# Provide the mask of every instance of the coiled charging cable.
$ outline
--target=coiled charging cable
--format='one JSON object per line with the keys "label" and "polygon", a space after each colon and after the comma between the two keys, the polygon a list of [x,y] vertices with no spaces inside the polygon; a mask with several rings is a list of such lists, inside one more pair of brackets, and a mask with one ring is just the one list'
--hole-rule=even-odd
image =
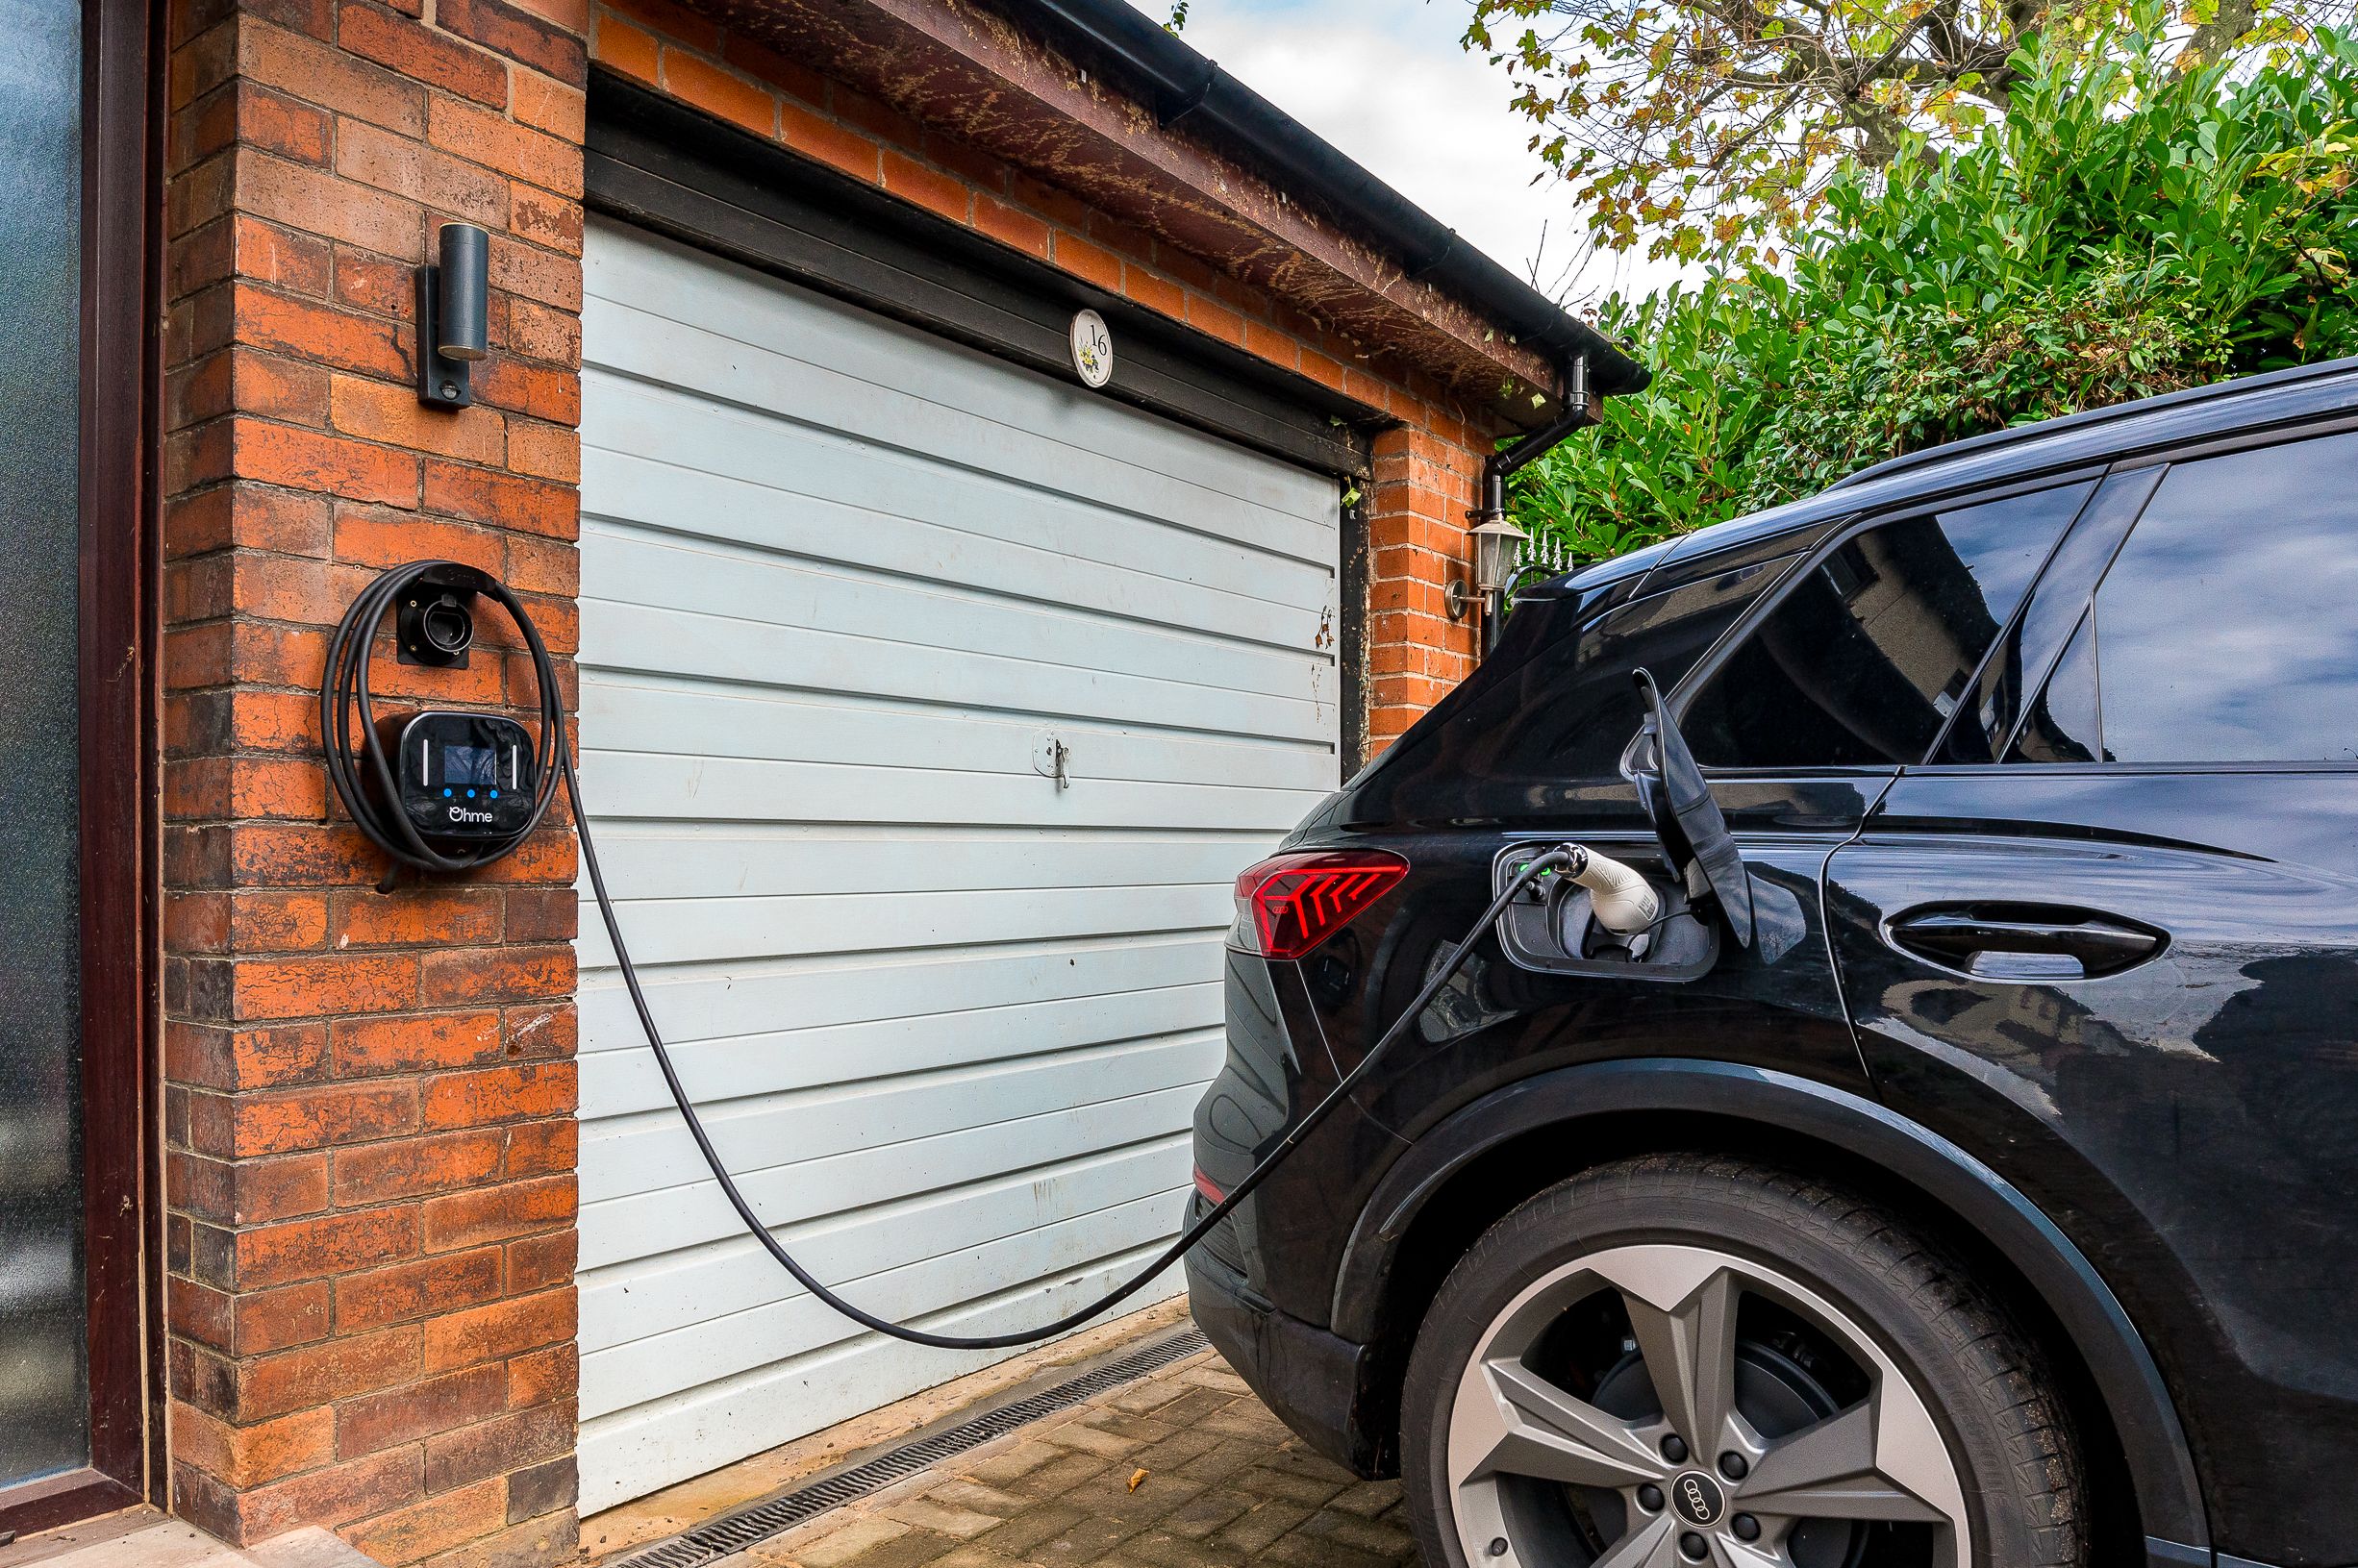
{"label": "coiled charging cable", "polygon": [[[448,561],[424,560],[386,570],[351,604],[330,641],[321,691],[320,716],[327,772],[337,795],[361,830],[393,859],[378,890],[389,891],[400,865],[445,875],[472,870],[509,855],[537,829],[552,803],[566,751],[566,729],[557,673],[536,625],[514,594],[493,577]],[[446,851],[429,843],[395,804],[398,792],[390,763],[379,738],[370,680],[376,628],[406,593],[417,590],[421,578],[447,573],[464,574],[479,591],[497,601],[519,631],[534,667],[541,732],[535,748],[538,778],[530,815],[516,832],[462,850]],[[378,787],[373,792],[363,784],[362,768]],[[359,719],[359,747],[354,746],[353,719]],[[570,761],[564,762],[562,772],[570,780]]]}
{"label": "coiled charging cable", "polygon": [[[427,573],[453,570],[450,561],[418,561],[388,570],[355,600],[331,639],[321,710],[329,774],[339,798],[362,831],[399,864],[439,873],[472,870],[513,851],[541,819],[561,774],[590,883],[627,991],[663,1078],[704,1160],[747,1232],[815,1298],[866,1329],[911,1343],[955,1351],[1016,1348],[1066,1333],[1132,1296],[1200,1242],[1331,1115],[1430,1004],[1523,887],[1546,872],[1570,868],[1583,851],[1568,844],[1536,856],[1502,890],[1374,1045],[1249,1173],[1141,1271],[1107,1294],[1043,1326],[998,1334],[965,1335],[938,1333],[883,1319],[840,1297],[796,1260],[757,1215],[717,1154],[681,1080],[641,987],[602,874],[575,767],[554,665],[527,610],[507,586],[486,577],[480,589],[499,603],[519,630],[531,658],[538,686],[542,769],[531,821],[522,831],[470,853],[447,855],[427,843],[389,802],[396,796],[392,770],[378,739],[368,688],[373,636],[387,610]],[[361,784],[364,765],[383,788],[375,798]],[[361,719],[357,751],[349,719],[356,710]]]}

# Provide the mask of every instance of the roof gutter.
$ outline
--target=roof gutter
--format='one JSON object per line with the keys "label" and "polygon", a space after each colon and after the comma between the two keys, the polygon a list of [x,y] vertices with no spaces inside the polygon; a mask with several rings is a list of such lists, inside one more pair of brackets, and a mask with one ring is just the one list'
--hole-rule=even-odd
{"label": "roof gutter", "polygon": [[1565,368],[1568,390],[1571,365],[1587,361],[1587,390],[1596,398],[1641,390],[1651,373],[1611,341],[1458,236],[1346,156],[1123,0],[1016,0],[1016,6],[1144,82],[1152,89],[1159,119],[1166,127],[1184,120],[1241,145],[1288,187],[1311,193],[1402,261],[1407,277],[1427,283],[1470,306]]}

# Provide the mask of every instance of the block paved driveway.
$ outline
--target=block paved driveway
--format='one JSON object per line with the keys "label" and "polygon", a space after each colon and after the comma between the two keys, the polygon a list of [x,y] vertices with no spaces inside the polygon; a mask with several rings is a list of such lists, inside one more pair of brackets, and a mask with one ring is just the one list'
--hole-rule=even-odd
{"label": "block paved driveway", "polygon": [[724,1568],[1003,1568],[1015,1564],[1092,1564],[1099,1568],[1193,1568],[1268,1562],[1310,1568],[1369,1568],[1420,1561],[1402,1512],[1397,1481],[1365,1482],[1311,1452],[1276,1420],[1214,1352],[1206,1351],[990,1443],[726,1560]]}

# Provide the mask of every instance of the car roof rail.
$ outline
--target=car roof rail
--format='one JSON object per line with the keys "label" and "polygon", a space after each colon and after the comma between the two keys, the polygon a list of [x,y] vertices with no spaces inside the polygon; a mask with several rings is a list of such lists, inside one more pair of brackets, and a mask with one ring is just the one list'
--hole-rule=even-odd
{"label": "car roof rail", "polygon": [[1897,456],[1849,474],[1827,488],[1841,489],[1999,448],[2019,441],[2127,420],[2162,410],[2212,401],[2224,401],[2241,395],[2303,382],[2358,373],[2358,356],[2248,376],[1992,432]]}

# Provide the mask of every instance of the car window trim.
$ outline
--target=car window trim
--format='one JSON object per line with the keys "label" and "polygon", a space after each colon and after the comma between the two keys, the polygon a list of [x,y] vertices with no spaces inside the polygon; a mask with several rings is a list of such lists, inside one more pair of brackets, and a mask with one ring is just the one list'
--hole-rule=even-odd
{"label": "car window trim", "polygon": [[[2058,539],[2016,614],[1975,672],[1972,684],[1976,689],[1989,661],[2034,607],[2080,529],[2107,526],[2097,508],[2114,483],[2150,474],[2145,491],[2100,560],[2075,593],[2071,584],[2055,581],[2078,613],[2069,618],[2064,635],[2041,655],[2035,676],[2024,681],[2021,708],[1993,749],[1994,760],[1987,763],[1966,763],[1961,766],[2002,766],[2061,663],[2080,625],[2092,617],[2095,593],[2167,478],[2169,462],[2142,462],[2116,464],[2101,480]],[[1943,756],[1949,735],[1946,731],[1919,762],[1927,766]]]}
{"label": "car window trim", "polygon": [[2329,414],[2303,414],[2271,424],[2245,427],[2183,439],[2170,444],[2124,454],[2112,460],[2107,472],[2123,471],[2158,464],[2175,464],[2264,447],[2295,444],[2301,441],[2358,431],[2358,412],[2340,411]]}
{"label": "car window trim", "polygon": [[[1794,526],[1677,561],[1658,562],[1648,568],[1633,600],[1673,590],[1719,574],[1765,562],[1773,562],[1807,556],[1830,532],[1843,526],[1844,518],[1834,516]],[[1762,592],[1773,592],[1776,585],[1772,584]]]}
{"label": "car window trim", "polygon": [[[1915,760],[1920,764],[1940,756],[1960,720],[1974,705],[1971,699],[1979,692],[1984,672],[2018,631],[2071,536],[2089,516],[2092,508],[2113,476],[2108,473],[2095,479],[2078,508],[2056,535],[2014,610],[1968,676],[1964,691],[1966,699],[1952,709],[1923,753]],[[2041,684],[2031,689],[2043,691],[2046,671],[2043,671]],[[2048,488],[2065,488],[2061,484]]]}
{"label": "car window trim", "polygon": [[1900,770],[1911,777],[1957,777],[2037,772],[2049,777],[2073,774],[2119,776],[2184,776],[2216,774],[2265,775],[2358,774],[2358,761],[2317,760],[2309,761],[2187,761],[2089,762],[1926,763],[1910,765]]}

